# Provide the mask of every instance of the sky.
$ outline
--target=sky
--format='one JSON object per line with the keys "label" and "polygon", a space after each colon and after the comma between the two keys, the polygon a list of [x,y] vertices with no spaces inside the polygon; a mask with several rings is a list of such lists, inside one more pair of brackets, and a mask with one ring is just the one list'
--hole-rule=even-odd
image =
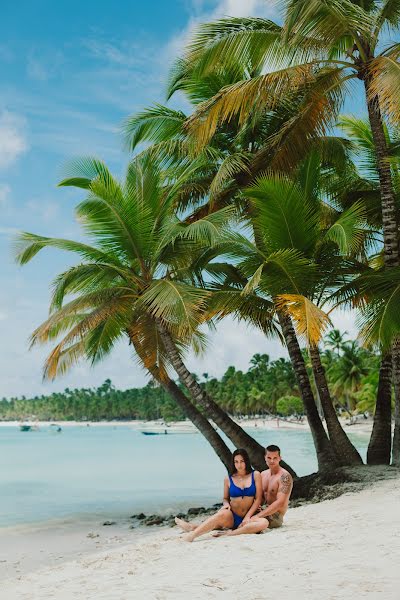
{"label": "sky", "polygon": [[[129,115],[153,103],[165,101],[165,84],[169,66],[180,53],[191,33],[198,23],[225,16],[262,16],[278,20],[279,16],[274,0],[158,0],[147,2],[122,0],[116,4],[100,0],[19,1],[3,0],[0,30],[0,244],[1,270],[0,303],[0,397],[32,396],[70,388],[99,386],[107,377],[120,389],[143,386],[148,380],[126,343],[120,343],[105,361],[94,368],[83,362],[65,376],[53,382],[42,382],[42,364],[51,347],[29,349],[28,339],[34,328],[47,318],[51,280],[71,263],[67,255],[55,250],[45,250],[26,266],[18,268],[13,259],[13,241],[17,231],[29,231],[37,234],[77,239],[81,236],[73,214],[75,204],[82,197],[80,191],[56,187],[67,161],[75,156],[94,155],[104,160],[116,175],[123,175],[129,156],[124,152],[120,131],[121,122]],[[246,370],[251,356],[257,352],[269,354],[272,359],[287,355],[278,341],[269,341],[259,332],[226,319],[211,336],[207,352],[203,358],[188,356],[188,366],[199,374],[206,372],[211,376],[221,376],[229,365]],[[334,317],[335,325],[354,334],[353,316],[342,313]],[[183,108],[182,98],[175,98],[170,105]]]}

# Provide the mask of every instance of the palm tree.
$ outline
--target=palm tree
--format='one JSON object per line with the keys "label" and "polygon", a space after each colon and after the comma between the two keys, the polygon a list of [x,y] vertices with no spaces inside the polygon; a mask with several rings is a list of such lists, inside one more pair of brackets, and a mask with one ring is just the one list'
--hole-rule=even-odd
{"label": "palm tree", "polygon": [[341,332],[337,329],[333,329],[327,333],[324,339],[324,344],[329,348],[337,353],[337,356],[340,356],[340,352],[345,342],[345,336],[347,335],[347,331]]}
{"label": "palm tree", "polygon": [[[382,215],[380,202],[379,173],[377,164],[375,143],[369,121],[353,117],[341,117],[339,124],[349,137],[352,144],[357,166],[348,162],[348,168],[336,182],[336,199],[342,207],[350,206],[354,201],[363,203],[367,220],[376,231],[377,239],[377,249],[380,250],[380,232],[382,228]],[[391,422],[392,372],[390,348],[386,340],[382,355],[372,433],[368,448],[367,458],[368,464],[389,464],[391,452]],[[396,201],[397,213],[400,205],[400,149],[398,128],[389,128],[384,125],[385,138],[390,158],[390,166]],[[376,256],[371,258],[370,265],[376,272],[378,288],[381,275],[380,271],[384,268],[382,251]],[[360,281],[361,288],[365,293],[364,298],[359,297],[362,306],[370,297],[370,284],[374,288],[376,284],[369,282],[374,271],[369,269],[366,273],[368,285],[363,284],[363,277]],[[396,332],[392,324],[386,325],[394,341]],[[397,393],[396,406],[400,406],[400,398]],[[374,306],[376,306],[377,297],[375,293]],[[379,344],[379,333],[376,338]],[[395,439],[399,439],[398,433]]]}
{"label": "palm tree", "polygon": [[[175,351],[181,359],[176,344],[183,350],[194,340],[201,344],[202,337],[193,333],[199,318],[199,310],[205,302],[208,293],[173,279],[187,260],[188,253],[204,238],[210,243],[228,214],[215,214],[193,226],[181,223],[175,216],[173,208],[175,190],[171,188],[167,194],[163,187],[163,178],[156,164],[144,160],[130,163],[123,185],[114,179],[104,164],[96,159],[83,159],[72,165],[73,176],[63,181],[59,185],[71,185],[87,190],[87,197],[76,207],[76,214],[85,231],[93,241],[93,245],[63,239],[51,238],[25,233],[19,234],[17,260],[21,264],[27,263],[43,248],[54,247],[77,254],[82,261],[55,278],[49,318],[32,335],[32,344],[51,341],[63,334],[61,341],[54,347],[45,364],[44,377],[53,378],[63,373],[83,356],[94,364],[110,352],[119,338],[126,338],[133,345],[141,362],[156,380],[171,394],[183,411],[201,431],[228,469],[231,462],[230,450],[196,406],[188,401],[185,396],[168,376],[167,367],[171,362],[159,334],[157,322],[163,323]],[[164,289],[164,306],[154,307],[154,294]],[[70,294],[76,297],[66,302]],[[152,316],[154,310],[158,315],[157,319]]]}
{"label": "palm tree", "polygon": [[[268,72],[223,88],[211,99],[201,104],[191,120],[191,125],[202,145],[211,137],[220,123],[237,117],[243,123],[249,114],[272,109],[296,89],[308,87],[309,99],[314,98],[314,106],[305,106],[304,111],[313,111],[315,120],[322,131],[334,121],[345,98],[347,81],[362,80],[375,148],[381,191],[386,263],[390,265],[399,265],[399,251],[396,208],[382,113],[398,124],[400,120],[400,111],[397,99],[397,91],[400,86],[400,44],[385,44],[383,38],[386,31],[396,31],[400,23],[399,0],[370,1],[361,3],[349,0],[282,0],[281,4],[286,12],[283,27],[262,18],[230,18],[202,25],[187,50],[186,61],[196,69],[197,78],[207,75],[223,63],[232,69],[236,63],[243,64],[245,57],[252,56],[252,63],[258,68],[267,66]],[[297,140],[297,145],[310,143],[308,138]],[[282,131],[281,138],[287,133]]]}
{"label": "palm tree", "polygon": [[[279,321],[291,355],[300,376],[305,380],[307,375],[302,354],[294,343],[290,315],[298,322],[301,334],[305,334],[309,342],[311,362],[331,441],[338,457],[342,463],[361,463],[361,458],[341,427],[334,409],[317,345],[319,337],[318,329],[326,325],[326,318],[315,303],[320,304],[329,296],[329,291],[342,276],[341,259],[338,250],[349,252],[353,244],[360,243],[362,231],[357,229],[357,220],[360,216],[355,208],[338,215],[330,215],[329,225],[325,206],[309,192],[311,184],[303,182],[303,188],[284,177],[270,176],[258,179],[255,185],[246,190],[246,195],[251,198],[256,212],[253,221],[257,239],[257,256],[246,256],[245,269],[249,275],[254,268],[251,285],[269,292],[275,299]],[[322,427],[315,417],[310,401],[305,400],[306,411],[312,410],[312,420],[319,431]],[[313,157],[306,161],[306,173]]]}
{"label": "palm tree", "polygon": [[[204,147],[220,125],[236,118],[240,124],[253,115],[273,109],[277,104],[285,103],[297,89],[306,89],[303,107],[297,118],[304,126],[303,136],[292,135],[291,124],[281,130],[274,140],[281,147],[284,140],[286,160],[296,162],[299,152],[312,143],[315,131],[324,132],[336,119],[345,98],[348,82],[358,79],[362,82],[375,151],[376,165],[379,177],[385,266],[389,268],[400,266],[400,250],[397,207],[390,164],[390,153],[385,133],[385,118],[398,125],[400,121],[398,91],[400,87],[400,43],[385,42],[385,32],[396,32],[400,24],[399,0],[366,1],[361,3],[357,0],[280,0],[285,12],[284,26],[259,18],[233,18],[202,25],[187,51],[185,59],[196,72],[198,78],[211,73],[223,63],[228,68],[245,61],[245,57],[252,56],[252,63],[259,68],[265,67],[265,72],[223,88],[211,99],[200,104],[188,125],[197,141],[198,147]],[[393,377],[395,390],[397,419],[395,437],[400,449],[400,343],[400,330],[393,336],[392,349]],[[307,125],[313,122],[313,132]]]}
{"label": "palm tree", "polygon": [[351,395],[358,391],[363,377],[369,373],[366,363],[366,357],[364,352],[355,341],[345,343],[342,348],[342,354],[338,361],[332,366],[330,375],[334,384],[334,391],[345,395],[347,408],[351,412],[354,408],[354,401]]}
{"label": "palm tree", "polygon": [[[398,308],[400,299],[400,268],[381,268],[379,269],[372,269],[361,275],[355,283],[355,291],[354,298],[358,301],[368,297],[368,303],[362,306],[360,318],[361,336],[365,343],[372,346],[376,344],[382,349],[382,355],[386,356],[386,369],[380,373],[379,390],[381,403],[377,408],[383,421],[378,431],[373,435],[382,435],[380,430],[384,430],[388,436],[391,410],[391,391],[386,380],[390,378],[390,369],[387,364],[390,359],[390,352],[397,343],[397,336],[400,329],[400,317]],[[396,375],[395,362],[392,355],[393,380],[395,393],[395,425],[392,449],[392,464],[396,466],[400,465],[400,405],[398,392],[400,382]],[[386,455],[390,446],[386,438],[384,446]],[[385,366],[385,362],[383,360],[381,365]]]}

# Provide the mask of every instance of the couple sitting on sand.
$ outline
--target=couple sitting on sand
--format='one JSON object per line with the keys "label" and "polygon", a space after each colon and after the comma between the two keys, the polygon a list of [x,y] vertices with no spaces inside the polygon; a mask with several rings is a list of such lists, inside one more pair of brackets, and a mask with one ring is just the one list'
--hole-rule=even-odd
{"label": "couple sitting on sand", "polygon": [[[196,538],[215,529],[227,528],[229,530],[216,532],[214,536],[259,533],[269,528],[281,527],[283,521],[283,517],[286,513],[293,484],[292,476],[280,466],[281,456],[279,447],[275,445],[269,445],[265,450],[265,458],[268,469],[261,472],[252,469],[248,453],[243,449],[236,449],[233,454],[231,475],[224,478],[224,491],[223,506],[217,513],[198,525],[191,523],[179,518],[175,518],[175,523],[186,533],[182,538],[191,543]],[[261,507],[265,501],[266,507]]]}

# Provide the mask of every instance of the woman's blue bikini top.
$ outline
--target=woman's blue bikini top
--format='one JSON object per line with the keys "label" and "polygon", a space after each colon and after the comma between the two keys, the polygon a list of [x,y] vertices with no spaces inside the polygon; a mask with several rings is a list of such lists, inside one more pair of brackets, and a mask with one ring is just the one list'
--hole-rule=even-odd
{"label": "woman's blue bikini top", "polygon": [[232,476],[229,476],[230,483],[229,492],[230,498],[245,497],[245,496],[252,497],[256,497],[256,487],[254,477],[254,471],[252,471],[251,483],[249,487],[243,488],[238,487],[233,481]]}

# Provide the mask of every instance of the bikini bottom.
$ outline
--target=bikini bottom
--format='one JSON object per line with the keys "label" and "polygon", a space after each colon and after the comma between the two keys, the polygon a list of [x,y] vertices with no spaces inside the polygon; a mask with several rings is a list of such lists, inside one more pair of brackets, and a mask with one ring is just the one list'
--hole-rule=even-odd
{"label": "bikini bottom", "polygon": [[231,510],[233,517],[234,520],[233,527],[234,530],[237,529],[242,522],[244,518],[238,515],[231,509]]}

